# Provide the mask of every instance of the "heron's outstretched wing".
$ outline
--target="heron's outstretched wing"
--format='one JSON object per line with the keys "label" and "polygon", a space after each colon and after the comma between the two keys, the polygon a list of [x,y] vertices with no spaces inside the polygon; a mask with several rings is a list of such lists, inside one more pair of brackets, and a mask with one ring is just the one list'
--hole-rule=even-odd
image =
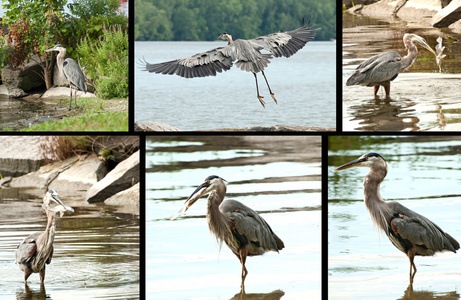
{"label": "heron's outstretched wing", "polygon": [[389,202],[392,206],[392,210],[395,212],[394,217],[390,222],[390,229],[396,235],[405,240],[407,240],[413,245],[418,246],[426,251],[427,255],[431,255],[436,251],[442,251],[446,250],[456,252],[459,248],[459,243],[448,234],[443,231],[440,227],[425,217],[401,205],[397,202]]}
{"label": "heron's outstretched wing", "polygon": [[63,64],[63,72],[67,80],[69,81],[80,90],[85,92],[86,93],[87,92],[87,88],[84,75],[81,69],[77,63],[72,59],[70,58],[65,59],[65,60]]}
{"label": "heron's outstretched wing", "polygon": [[256,253],[250,251],[248,255],[257,255],[262,254],[267,251],[277,251],[283,249],[284,247],[283,241],[279,238],[277,236],[263,218],[258,215],[254,210],[235,200],[225,200],[220,206],[220,211],[229,216],[233,223],[231,229],[235,231],[235,235],[238,235],[247,240],[247,244],[256,250]]}
{"label": "heron's outstretched wing", "polygon": [[36,242],[38,238],[43,232],[35,232],[23,240],[19,245],[16,251],[16,263],[23,264],[29,262],[31,258],[35,255],[37,248]]}
{"label": "heron's outstretched wing", "polygon": [[185,58],[175,60],[156,64],[151,64],[144,61],[145,67],[144,71],[170,75],[175,74],[187,78],[215,76],[217,72],[228,71],[232,66],[233,62],[233,58],[222,51],[224,47],[219,47],[214,49]]}
{"label": "heron's outstretched wing", "polygon": [[401,56],[396,51],[391,51],[389,52],[383,53],[372,57],[365,61],[357,67],[352,76],[347,80],[346,84],[347,86],[359,84],[360,85],[364,85],[383,82],[392,80],[396,78],[400,71],[402,66]]}
{"label": "heron's outstretched wing", "polygon": [[294,30],[286,32],[281,32],[275,33],[249,40],[251,42],[255,43],[259,45],[266,50],[270,51],[275,57],[289,57],[296,53],[299,50],[304,47],[306,43],[313,40],[316,34],[316,31],[320,30],[320,28],[315,28],[314,29],[315,25],[309,27],[310,20],[306,25],[300,27]]}

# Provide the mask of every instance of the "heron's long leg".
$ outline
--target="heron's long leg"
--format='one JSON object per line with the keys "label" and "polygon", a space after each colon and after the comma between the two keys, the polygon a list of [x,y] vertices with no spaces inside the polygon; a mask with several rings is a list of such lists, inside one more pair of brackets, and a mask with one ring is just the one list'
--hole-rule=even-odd
{"label": "heron's long leg", "polygon": [[74,98],[75,96],[74,100],[75,106],[77,109],[77,101],[76,103],[78,89],[76,89],[74,93]]}
{"label": "heron's long leg", "polygon": [[72,87],[70,83],[69,82],[70,92],[70,96],[69,109],[68,109],[70,112],[71,108],[72,94]]}
{"label": "heron's long leg", "polygon": [[257,77],[256,73],[253,73],[255,77],[257,92],[257,97],[262,105],[264,107],[265,107],[265,103],[262,98],[264,97],[260,96],[259,91],[257,79]]}
{"label": "heron's long leg", "polygon": [[269,90],[272,97],[276,104],[277,104],[277,101],[275,97],[273,92],[272,92],[266,77],[264,71],[261,71],[264,77]]}
{"label": "heron's long leg", "polygon": [[[414,258],[416,254],[416,252],[414,248],[411,249],[407,251],[409,252],[407,254],[409,258],[410,262],[410,281],[411,279],[411,282],[415,275],[417,270],[415,265],[414,262]],[[412,267],[414,270],[413,274],[412,272]]]}
{"label": "heron's long leg", "polygon": [[45,279],[45,264],[42,270],[41,268],[40,272],[39,270],[40,280],[41,284],[43,284]]}
{"label": "heron's long leg", "polygon": [[379,90],[380,86],[381,85],[374,85],[374,95],[376,96]]}
{"label": "heron's long leg", "polygon": [[24,272],[24,282],[27,283],[27,280],[32,273],[33,273],[31,269],[30,268],[26,268]]}
{"label": "heron's long leg", "polygon": [[385,90],[386,96],[389,96],[390,94],[390,82],[388,81],[384,83],[383,86]]}
{"label": "heron's long leg", "polygon": [[241,262],[242,266],[242,279],[241,286],[243,292],[244,290],[244,282],[248,272],[245,266],[246,258],[248,254],[248,249],[246,245],[239,249],[239,258]]}

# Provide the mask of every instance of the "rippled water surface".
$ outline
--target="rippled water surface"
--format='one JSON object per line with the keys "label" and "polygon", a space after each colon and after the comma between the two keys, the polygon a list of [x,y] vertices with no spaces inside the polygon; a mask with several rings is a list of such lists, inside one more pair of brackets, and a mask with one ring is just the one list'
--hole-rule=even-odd
{"label": "rippled water surface", "polygon": [[438,253],[432,257],[415,257],[417,272],[412,286],[409,285],[409,261],[406,255],[395,248],[385,235],[374,229],[368,212],[363,201],[363,179],[369,168],[353,168],[336,172],[334,169],[368,152],[378,152],[389,162],[389,171],[381,186],[381,195],[386,200],[394,200],[428,218],[461,242],[461,195],[460,191],[461,165],[461,137],[412,137],[377,137],[373,138],[355,137],[330,137],[328,168],[329,181],[328,186],[328,262],[329,294],[331,299],[460,299],[461,263],[459,255],[451,252]]}
{"label": "rippled water surface", "polygon": [[[311,42],[290,58],[273,58],[265,72],[272,90],[275,94],[278,105],[272,100],[263,77],[259,72],[258,79],[260,93],[266,103],[266,108],[262,107],[256,96],[255,80],[253,74],[242,71],[235,66],[228,71],[211,77],[187,79],[174,75],[163,75],[141,71],[142,65],[138,64],[135,71],[135,121],[154,121],[168,124],[183,130],[203,130],[227,128],[243,128],[253,126],[269,126],[279,125],[302,126],[312,126],[334,128],[336,123],[336,42]],[[215,42],[135,42],[135,60],[144,59],[150,63],[158,63],[183,58],[218,47],[227,45],[222,41]]]}
{"label": "rippled water surface", "polygon": [[223,136],[215,137],[151,137],[147,139],[146,178],[146,282],[148,299],[229,299],[240,293],[241,264],[225,244],[220,249],[213,234],[209,232],[206,217],[206,196],[199,200],[181,217],[173,221],[169,219],[183,207],[185,200],[208,175],[219,175],[228,181],[227,196],[242,202],[260,214],[284,242],[285,248],[278,253],[270,252],[262,256],[248,257],[246,265],[249,273],[244,284],[248,299],[309,299],[320,299],[321,285],[320,243],[321,195],[320,137],[237,137]]}
{"label": "rippled water surface", "polygon": [[64,202],[74,208],[75,212],[58,219],[52,261],[46,267],[45,290],[40,288],[39,274],[35,273],[30,276],[27,285],[23,284],[24,274],[15,263],[15,251],[20,242],[31,233],[44,230],[46,226],[46,216],[41,206],[42,200],[28,197],[26,193],[22,193],[21,199],[11,197],[11,190],[0,190],[0,241],[0,299],[63,299],[76,298],[85,299],[139,299],[139,219],[137,215],[118,213],[112,208],[104,205],[85,204],[83,199],[72,199],[61,197]]}

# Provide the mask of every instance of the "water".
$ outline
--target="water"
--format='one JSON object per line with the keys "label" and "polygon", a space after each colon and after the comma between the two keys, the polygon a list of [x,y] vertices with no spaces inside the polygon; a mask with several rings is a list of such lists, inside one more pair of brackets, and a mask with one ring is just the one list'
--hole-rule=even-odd
{"label": "water", "polygon": [[[260,93],[266,103],[265,110],[257,100],[254,76],[235,67],[214,77],[186,79],[176,75],[172,76],[143,72],[140,64],[135,69],[135,121],[154,121],[168,124],[183,130],[205,130],[227,128],[243,128],[253,126],[272,126],[276,125],[311,126],[334,128],[336,124],[336,42],[310,42],[293,57],[272,59],[265,73],[279,105],[272,100],[262,75],[258,76]],[[225,45],[223,41],[215,42],[135,42],[135,60],[144,59],[152,64],[186,57]]]}
{"label": "water", "polygon": [[262,256],[248,257],[246,264],[249,273],[244,283],[247,296],[259,299],[291,299],[321,299],[321,244],[321,198],[320,137],[277,137],[222,136],[218,138],[211,136],[180,137],[148,137],[146,143],[146,275],[147,299],[229,299],[240,293],[240,282],[241,266],[237,258],[225,244],[220,249],[213,234],[209,232],[206,217],[206,196],[199,200],[180,218],[170,222],[170,218],[182,208],[185,200],[208,175],[218,175],[229,181],[227,196],[240,201],[258,212],[285,243],[285,248],[278,253],[270,252]]}
{"label": "water", "polygon": [[459,190],[459,181],[461,137],[414,137],[407,137],[334,137],[330,142],[328,169],[328,257],[329,299],[440,299],[459,299],[461,275],[459,255],[451,252],[438,253],[432,257],[416,256],[415,261],[417,271],[412,288],[409,284],[409,261],[406,255],[395,248],[385,235],[373,229],[373,225],[363,200],[363,179],[367,172],[368,168],[353,168],[336,172],[335,168],[371,151],[381,154],[389,162],[389,172],[381,186],[381,194],[385,200],[394,200],[428,218],[461,242],[461,222],[459,218],[459,207],[461,203],[461,194]]}
{"label": "water", "polygon": [[28,198],[27,193],[20,196],[21,200],[8,196],[13,190],[2,190],[0,204],[0,272],[1,276],[0,285],[0,299],[44,299],[46,294],[46,299],[69,299],[70,295],[75,299],[139,299],[139,217],[135,215],[119,213],[112,207],[103,205],[86,204],[83,199],[73,198],[61,198],[64,202],[74,208],[75,212],[58,219],[54,247],[54,253],[50,264],[46,266],[45,290],[40,289],[39,273],[34,273],[29,277],[27,287],[24,283],[24,274],[15,263],[15,251],[19,243],[30,234],[37,231],[43,231],[46,226],[46,216],[41,208],[42,200]]}
{"label": "water", "polygon": [[[343,20],[343,131],[350,131],[358,130],[365,131],[459,131],[461,127],[461,98],[456,88],[461,77],[461,44],[458,39],[453,39],[451,33],[432,28],[408,29],[408,25],[398,20],[385,22],[355,15],[345,14]],[[360,86],[346,86],[345,83],[359,64],[374,55],[388,51],[395,50],[401,54],[406,53],[402,40],[404,33],[414,33],[424,37],[434,50],[438,36],[443,36],[443,44],[446,48],[444,52],[447,56],[442,63],[442,73],[440,73],[433,54],[420,46],[415,64],[407,71],[399,74],[397,78],[391,82],[391,91],[390,98],[386,98],[382,88],[378,93],[378,97],[373,97],[373,88]]]}

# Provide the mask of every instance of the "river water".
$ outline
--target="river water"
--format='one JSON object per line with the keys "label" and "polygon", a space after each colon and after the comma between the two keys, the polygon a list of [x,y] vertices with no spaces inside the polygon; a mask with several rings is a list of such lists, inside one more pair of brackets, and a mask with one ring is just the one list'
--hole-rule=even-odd
{"label": "river water", "polygon": [[45,289],[40,289],[40,281],[38,273],[34,273],[29,277],[27,286],[24,282],[24,274],[15,263],[15,251],[20,242],[31,233],[44,230],[47,221],[45,213],[41,207],[42,199],[31,198],[25,190],[2,189],[0,195],[0,295],[0,299],[51,299],[139,299],[139,219],[138,215],[117,212],[114,208],[106,205],[87,204],[83,199],[75,198],[61,197],[64,203],[74,208],[75,212],[58,219],[52,261],[46,268]]}
{"label": "river water", "polygon": [[158,63],[186,57],[218,47],[226,45],[222,40],[215,42],[135,42],[135,57],[137,64],[135,70],[135,121],[154,121],[168,124],[183,130],[205,130],[227,128],[243,128],[253,126],[267,126],[282,125],[299,126],[336,127],[336,42],[310,42],[292,57],[272,59],[265,72],[266,76],[279,105],[273,101],[267,89],[264,79],[259,72],[258,80],[260,93],[267,105],[264,109],[257,99],[254,76],[235,67],[214,77],[186,79],[175,75],[171,76],[144,72],[139,60],[145,60],[150,63]]}
{"label": "river water", "polygon": [[303,299],[320,299],[321,291],[321,225],[321,182],[320,137],[248,136],[188,136],[148,137],[146,144],[146,273],[147,299],[229,299],[240,293],[241,264],[225,244],[220,249],[213,234],[209,232],[206,217],[206,196],[199,200],[181,217],[173,221],[169,219],[183,207],[186,199],[208,175],[219,175],[228,181],[227,196],[242,202],[260,214],[283,241],[286,247],[279,252],[269,252],[262,256],[248,257],[246,264],[249,273],[244,284],[248,299]]}
{"label": "river water", "polygon": [[396,201],[428,218],[461,242],[461,225],[460,214],[461,196],[459,185],[461,138],[445,136],[441,137],[422,136],[392,137],[336,137],[330,137],[328,168],[328,277],[329,299],[460,299],[461,266],[458,254],[450,252],[437,253],[434,257],[415,257],[415,263],[418,270],[414,279],[413,286],[409,286],[409,261],[406,255],[395,248],[384,234],[373,229],[373,225],[363,200],[363,179],[369,168],[353,168],[336,172],[334,169],[368,152],[380,153],[389,162],[389,171],[381,186],[381,194],[384,199]]}
{"label": "river water", "polygon": [[[342,105],[343,115],[343,131],[350,131],[457,131],[461,130],[461,98],[458,87],[461,76],[461,43],[455,34],[446,29],[423,28],[409,29],[407,24],[397,19],[385,21],[372,19],[358,15],[343,14],[343,101]],[[399,74],[397,78],[391,82],[391,91],[390,98],[385,97],[382,87],[375,99],[373,95],[373,88],[360,86],[345,86],[346,82],[358,65],[374,55],[388,51],[395,50],[402,55],[406,54],[402,38],[405,33],[414,33],[425,38],[429,45],[434,49],[439,36],[443,37],[443,44],[446,48],[444,52],[447,56],[442,63],[442,72],[440,73],[433,54],[422,47],[418,47],[418,54],[415,64],[407,71]]]}

